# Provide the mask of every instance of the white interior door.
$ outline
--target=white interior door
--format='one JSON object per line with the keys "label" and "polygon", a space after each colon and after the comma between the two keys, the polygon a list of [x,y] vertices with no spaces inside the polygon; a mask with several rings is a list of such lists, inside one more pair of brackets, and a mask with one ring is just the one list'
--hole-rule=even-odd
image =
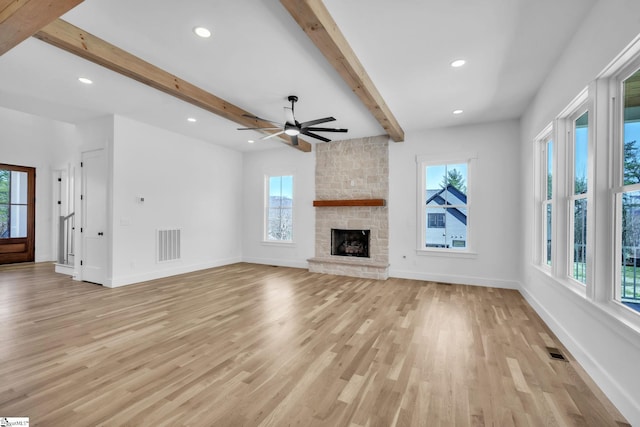
{"label": "white interior door", "polygon": [[81,262],[82,280],[99,284],[104,284],[106,276],[107,262],[107,241],[105,236],[106,224],[107,169],[105,156],[103,150],[82,153],[82,228],[81,232],[82,238],[82,255]]}

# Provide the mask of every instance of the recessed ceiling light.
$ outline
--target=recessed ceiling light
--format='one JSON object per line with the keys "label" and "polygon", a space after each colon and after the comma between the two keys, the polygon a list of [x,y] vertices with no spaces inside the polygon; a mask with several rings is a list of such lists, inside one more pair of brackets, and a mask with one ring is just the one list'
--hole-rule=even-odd
{"label": "recessed ceiling light", "polygon": [[194,33],[198,36],[202,38],[209,38],[211,35],[211,31],[206,28],[202,27],[195,27],[193,30]]}
{"label": "recessed ceiling light", "polygon": [[188,119],[187,117],[187,121],[191,122],[195,122],[198,120],[192,117],[189,117]]}
{"label": "recessed ceiling light", "polygon": [[456,109],[458,110],[454,110],[453,113],[454,115],[458,115],[463,113],[463,110],[461,109]]}
{"label": "recessed ceiling light", "polygon": [[93,81],[87,78],[83,77],[79,77],[78,80],[79,81],[84,84],[92,84],[93,82]]}
{"label": "recessed ceiling light", "polygon": [[466,60],[462,59],[457,59],[457,60],[452,61],[450,65],[455,68],[461,67],[462,66],[466,64]]}
{"label": "recessed ceiling light", "polygon": [[256,141],[253,140],[248,140],[248,143],[252,144]]}

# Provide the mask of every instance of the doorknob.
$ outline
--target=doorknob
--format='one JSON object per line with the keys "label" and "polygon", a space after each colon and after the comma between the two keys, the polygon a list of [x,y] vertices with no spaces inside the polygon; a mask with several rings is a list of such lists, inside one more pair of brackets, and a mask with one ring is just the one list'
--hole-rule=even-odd
{"label": "doorknob", "polygon": [[100,236],[103,236],[103,232],[98,232],[99,237]]}

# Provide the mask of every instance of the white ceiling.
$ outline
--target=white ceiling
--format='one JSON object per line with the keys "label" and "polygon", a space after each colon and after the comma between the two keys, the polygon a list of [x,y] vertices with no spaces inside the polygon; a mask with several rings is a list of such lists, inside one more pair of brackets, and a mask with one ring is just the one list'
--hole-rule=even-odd
{"label": "white ceiling", "polygon": [[[549,71],[596,0],[324,0],[327,7],[405,132],[427,128],[519,118]],[[285,122],[283,109],[290,94],[299,95],[295,117],[302,122],[331,115],[338,119],[329,126],[350,128],[347,134],[322,134],[334,140],[383,134],[383,129],[308,38],[278,0],[194,0],[178,2],[165,0],[86,0],[61,18],[258,116]],[[0,57],[0,106],[74,123],[113,113],[242,151],[283,146],[276,138],[248,145],[247,140],[262,136],[252,131],[237,131],[237,124],[209,113],[35,39],[31,38]],[[191,32],[194,26],[206,26],[214,32],[210,39],[200,39]],[[457,70],[449,66],[451,60],[464,57],[468,64]],[[76,80],[83,75],[95,81],[89,87]],[[462,115],[452,116],[453,109],[464,109]],[[187,116],[199,119],[196,123],[186,122]]]}

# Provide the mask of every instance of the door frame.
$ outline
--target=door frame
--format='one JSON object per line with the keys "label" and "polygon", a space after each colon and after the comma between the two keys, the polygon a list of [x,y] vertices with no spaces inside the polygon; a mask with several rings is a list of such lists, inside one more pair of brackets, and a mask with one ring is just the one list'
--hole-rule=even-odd
{"label": "door frame", "polygon": [[[36,172],[36,168],[34,167],[5,164],[0,163],[0,169],[27,173],[27,236],[23,238],[8,238],[0,239],[0,264],[27,262],[35,262],[35,232]],[[11,252],[16,249],[23,247],[25,250],[18,252]]]}

